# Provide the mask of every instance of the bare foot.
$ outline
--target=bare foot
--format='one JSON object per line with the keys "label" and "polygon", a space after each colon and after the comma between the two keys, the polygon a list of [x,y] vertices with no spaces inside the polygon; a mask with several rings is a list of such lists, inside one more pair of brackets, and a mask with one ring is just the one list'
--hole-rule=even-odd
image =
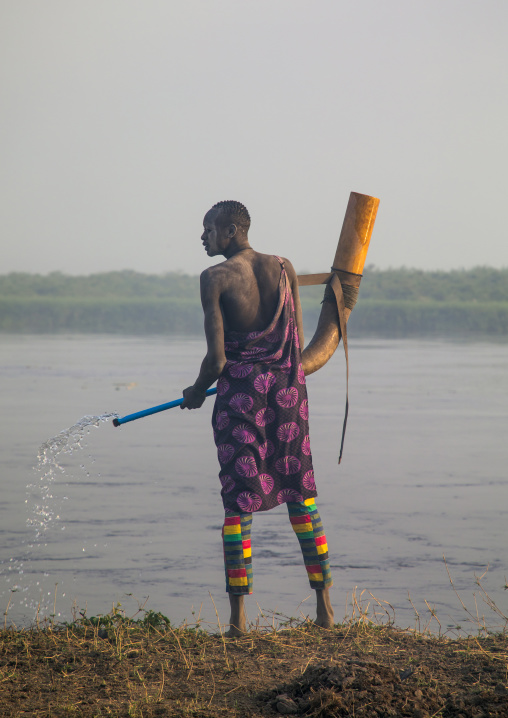
{"label": "bare foot", "polygon": [[231,638],[243,636],[246,632],[246,622],[244,606],[244,595],[236,595],[229,592],[230,608],[231,606],[230,626],[229,630],[225,633],[225,637]]}
{"label": "bare foot", "polygon": [[246,635],[246,632],[238,629],[233,625],[231,625],[230,629],[224,633],[224,636],[228,638],[237,638]]}
{"label": "bare foot", "polygon": [[316,589],[317,609],[317,615],[314,624],[327,629],[334,627],[334,613],[331,605],[329,593],[329,586],[324,589]]}

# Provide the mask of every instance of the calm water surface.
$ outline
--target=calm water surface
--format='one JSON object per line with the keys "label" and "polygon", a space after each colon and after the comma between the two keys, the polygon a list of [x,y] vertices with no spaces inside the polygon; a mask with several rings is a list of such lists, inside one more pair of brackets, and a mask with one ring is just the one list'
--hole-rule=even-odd
{"label": "calm water surface", "polygon": [[[213,399],[197,412],[173,410],[114,429],[109,420],[85,435],[82,448],[60,457],[61,469],[48,479],[35,469],[39,445],[86,415],[127,414],[176,398],[195,379],[205,346],[201,340],[104,336],[5,336],[0,336],[0,394],[2,398],[0,528],[0,598],[4,611],[11,596],[8,618],[19,625],[33,620],[38,604],[43,615],[53,612],[56,591],[56,613],[61,620],[71,618],[73,604],[91,615],[106,612],[119,601],[130,616],[149,597],[146,607],[167,614],[175,624],[200,616],[216,626],[212,595],[223,623],[228,617],[224,585],[220,531],[223,517],[217,462],[210,426]],[[324,369],[308,378],[311,438],[319,495],[318,504],[326,529],[335,584],[332,591],[338,621],[351,612],[352,592],[375,605],[369,593],[394,607],[398,626],[415,626],[416,618],[408,593],[424,625],[430,620],[429,607],[435,610],[444,630],[457,624],[474,631],[449,583],[443,554],[459,595],[473,614],[483,615],[490,626],[499,624],[474,581],[489,567],[482,584],[505,615],[508,611],[506,590],[508,521],[508,344],[351,339],[350,413],[344,457],[339,468],[337,458],[345,389],[343,356],[338,352]],[[261,609],[291,617],[314,612],[297,542],[283,508],[255,516],[253,527],[254,594],[249,603],[249,619],[256,620]]]}

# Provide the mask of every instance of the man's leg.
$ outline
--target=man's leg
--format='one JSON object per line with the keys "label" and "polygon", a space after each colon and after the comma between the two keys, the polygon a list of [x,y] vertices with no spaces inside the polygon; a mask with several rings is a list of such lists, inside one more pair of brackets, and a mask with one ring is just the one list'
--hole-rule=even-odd
{"label": "man's leg", "polygon": [[244,595],[252,593],[253,580],[250,537],[251,533],[252,513],[228,513],[225,517],[222,535],[223,539],[226,585],[231,607],[230,628],[226,635],[230,637],[241,635],[246,631],[246,623],[244,607]]}
{"label": "man's leg", "polygon": [[328,549],[321,519],[313,498],[299,503],[287,502],[288,510],[291,524],[298,538],[302,552],[311,588],[316,590],[317,610],[316,625],[326,628],[332,627],[334,622],[334,615],[329,596],[329,590],[332,585],[332,581],[328,556]]}

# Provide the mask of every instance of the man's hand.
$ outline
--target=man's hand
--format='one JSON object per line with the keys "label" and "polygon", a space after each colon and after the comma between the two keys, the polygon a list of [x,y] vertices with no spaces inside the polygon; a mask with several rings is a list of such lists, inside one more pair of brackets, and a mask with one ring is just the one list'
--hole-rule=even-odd
{"label": "man's hand", "polygon": [[195,385],[193,385],[183,390],[183,394],[184,400],[180,406],[181,409],[195,409],[200,408],[203,404],[206,398],[206,391],[200,391],[195,388]]}

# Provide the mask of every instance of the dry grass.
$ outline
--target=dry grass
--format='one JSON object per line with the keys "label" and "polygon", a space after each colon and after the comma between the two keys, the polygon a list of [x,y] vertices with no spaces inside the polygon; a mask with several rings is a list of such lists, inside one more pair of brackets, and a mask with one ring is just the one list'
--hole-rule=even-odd
{"label": "dry grass", "polygon": [[430,634],[429,625],[438,618],[432,613],[420,630],[400,630],[394,627],[392,607],[367,593],[353,591],[348,618],[331,630],[317,628],[307,621],[290,621],[281,625],[280,617],[261,612],[249,634],[239,639],[226,639],[216,625],[214,634],[200,625],[174,627],[165,616],[140,606],[138,615],[128,618],[117,605],[107,616],[89,617],[79,614],[71,624],[55,624],[50,620],[22,630],[6,626],[0,633],[0,715],[4,718],[23,716],[58,718],[66,716],[148,718],[166,716],[193,716],[201,718],[271,716],[286,712],[318,718],[342,716],[368,717],[413,716],[420,718],[459,716],[508,716],[508,650],[507,619],[495,605],[490,606],[505,627],[491,635],[478,615],[477,634],[461,638]]}

